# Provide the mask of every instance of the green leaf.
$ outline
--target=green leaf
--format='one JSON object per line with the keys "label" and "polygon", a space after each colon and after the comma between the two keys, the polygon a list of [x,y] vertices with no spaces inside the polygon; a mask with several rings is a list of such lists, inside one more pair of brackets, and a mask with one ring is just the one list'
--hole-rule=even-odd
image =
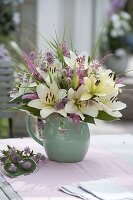
{"label": "green leaf", "polygon": [[14,99],[11,99],[9,103],[11,102],[12,104],[12,102],[15,103],[28,103],[32,100],[28,99],[22,99],[22,97],[23,95],[20,96]]}
{"label": "green leaf", "polygon": [[114,117],[110,115],[104,111],[99,111],[99,115],[98,113],[97,119],[103,120],[106,121],[110,121],[119,120],[119,118],[115,117]]}
{"label": "green leaf", "polygon": [[39,110],[35,108],[30,107],[27,105],[21,105],[15,108],[18,110],[22,110],[27,111],[31,114],[35,116],[40,117],[40,110]]}
{"label": "green leaf", "polygon": [[84,122],[91,123],[91,124],[95,124],[95,122],[94,118],[88,115],[84,115],[85,117]]}
{"label": "green leaf", "polygon": [[9,150],[12,149],[8,144],[7,147]]}

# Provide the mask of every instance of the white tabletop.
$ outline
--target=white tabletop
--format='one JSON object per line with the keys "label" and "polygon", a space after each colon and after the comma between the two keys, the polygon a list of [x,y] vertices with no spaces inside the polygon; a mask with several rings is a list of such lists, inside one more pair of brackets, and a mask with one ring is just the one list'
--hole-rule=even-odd
{"label": "white tabletop", "polygon": [[[20,195],[23,200],[39,200],[70,199],[77,199],[76,197],[72,197],[58,190],[58,186],[69,184],[78,183],[82,181],[96,180],[98,179],[111,177],[115,181],[133,191],[133,136],[129,134],[124,134],[120,135],[99,135],[91,136],[90,147],[88,152],[84,160],[80,162],[76,163],[60,163],[49,161],[48,159],[43,163],[39,164],[38,168],[36,172],[30,175],[25,176],[21,176],[13,179],[8,177],[4,175],[5,178],[19,195]],[[16,139],[0,139],[0,150],[6,149],[6,145],[14,146],[19,149],[23,149],[24,147],[28,146],[36,152],[40,152],[45,154],[43,147],[36,143],[33,139],[29,138],[25,138],[21,139],[20,138]],[[2,169],[0,167],[0,171],[3,175]]]}

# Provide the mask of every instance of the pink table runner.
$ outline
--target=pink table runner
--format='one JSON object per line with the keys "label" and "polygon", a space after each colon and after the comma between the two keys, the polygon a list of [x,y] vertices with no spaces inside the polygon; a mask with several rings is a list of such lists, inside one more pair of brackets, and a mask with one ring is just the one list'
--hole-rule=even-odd
{"label": "pink table runner", "polygon": [[[47,160],[38,167],[37,171],[33,174],[12,179],[4,175],[5,178],[19,195],[20,195],[23,200],[38,200],[71,199],[78,199],[75,197],[71,197],[64,193],[58,191],[58,186],[76,183],[104,178],[112,177],[113,180],[122,185],[132,190],[133,192],[133,136],[129,134],[121,135],[109,135],[91,136],[90,148],[86,157],[82,162],[74,163],[58,163]],[[25,138],[21,139],[0,139],[0,150],[5,149],[8,144],[17,148],[21,149],[28,146],[36,152],[45,153],[43,148],[32,139],[30,138]],[[3,175],[3,173],[0,167],[0,171]]]}

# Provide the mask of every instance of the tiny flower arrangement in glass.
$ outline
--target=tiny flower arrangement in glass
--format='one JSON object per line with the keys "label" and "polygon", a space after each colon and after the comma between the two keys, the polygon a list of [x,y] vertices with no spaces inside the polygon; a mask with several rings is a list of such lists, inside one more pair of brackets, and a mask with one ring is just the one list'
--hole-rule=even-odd
{"label": "tiny flower arrangement in glass", "polygon": [[30,53],[23,53],[23,57],[25,62],[24,68],[17,68],[16,76],[13,88],[10,94],[12,98],[11,102],[16,102],[20,104],[15,108],[19,110],[24,111],[33,116],[38,118],[44,122],[47,117],[52,114],[56,114],[62,118],[69,118],[75,122],[79,125],[81,121],[90,123],[94,123],[96,119],[106,120],[108,121],[117,119],[122,116],[120,110],[126,107],[126,105],[118,100],[117,97],[123,85],[119,83],[119,77],[117,77],[113,71],[104,69],[103,65],[106,60],[110,55],[105,56],[100,60],[96,60],[93,56],[89,56],[88,53],[83,51],[82,53],[78,54],[73,50],[68,50],[67,46],[65,41],[61,42],[57,40],[47,41],[51,48],[45,52],[35,49]]}

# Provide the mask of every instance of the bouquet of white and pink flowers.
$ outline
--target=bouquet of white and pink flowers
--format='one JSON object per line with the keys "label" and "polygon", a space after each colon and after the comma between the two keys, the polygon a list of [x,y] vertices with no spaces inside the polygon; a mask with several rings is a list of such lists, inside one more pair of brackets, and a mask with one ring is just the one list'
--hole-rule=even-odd
{"label": "bouquet of white and pink flowers", "polygon": [[17,68],[16,76],[13,89],[10,94],[11,98],[12,98],[11,102],[17,102],[18,104],[16,108],[22,111],[26,111],[27,113],[43,120],[44,120],[51,114],[55,113],[62,117],[67,117],[78,123],[82,121],[90,123],[94,123],[94,119],[108,120],[108,121],[117,119],[123,115],[118,111],[126,107],[126,105],[118,100],[117,97],[120,90],[123,85],[119,83],[119,79],[118,78],[113,71],[104,69],[103,64],[110,55],[108,55],[99,60],[94,59],[94,57],[89,56],[87,52],[83,52],[78,55],[75,50],[68,50],[66,43],[64,41],[61,43],[55,40],[49,42],[51,48],[45,52],[35,49],[30,53],[23,53],[23,57],[25,62],[25,66]]}

